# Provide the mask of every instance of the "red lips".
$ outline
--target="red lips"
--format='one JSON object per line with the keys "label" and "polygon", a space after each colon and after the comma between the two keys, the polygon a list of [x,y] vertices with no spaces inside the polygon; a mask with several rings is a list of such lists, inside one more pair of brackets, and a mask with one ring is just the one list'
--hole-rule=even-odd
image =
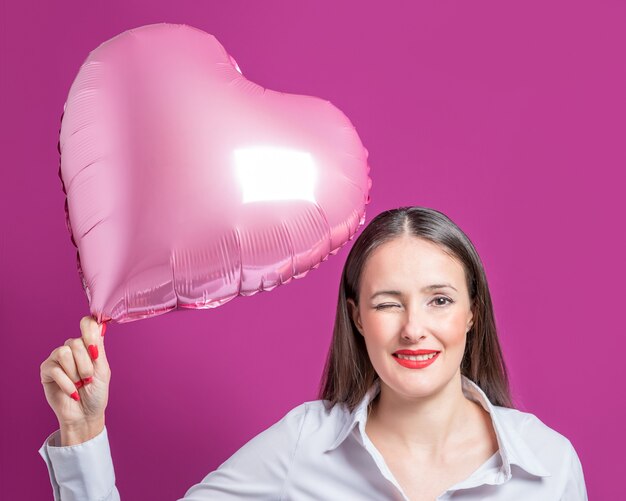
{"label": "red lips", "polygon": [[[440,352],[436,350],[398,350],[393,355],[394,360],[404,367],[410,369],[423,369],[434,363],[437,359]],[[397,355],[413,356],[420,355],[427,355],[429,354],[433,354],[435,355],[426,360],[413,360],[401,358]]]}

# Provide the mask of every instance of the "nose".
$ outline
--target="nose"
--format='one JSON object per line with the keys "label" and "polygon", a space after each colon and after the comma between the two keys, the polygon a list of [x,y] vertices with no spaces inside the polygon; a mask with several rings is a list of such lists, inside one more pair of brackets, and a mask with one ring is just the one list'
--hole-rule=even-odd
{"label": "nose", "polygon": [[402,327],[401,334],[402,339],[414,343],[427,336],[427,327],[423,312],[419,312],[417,308],[409,308],[405,311],[407,311]]}

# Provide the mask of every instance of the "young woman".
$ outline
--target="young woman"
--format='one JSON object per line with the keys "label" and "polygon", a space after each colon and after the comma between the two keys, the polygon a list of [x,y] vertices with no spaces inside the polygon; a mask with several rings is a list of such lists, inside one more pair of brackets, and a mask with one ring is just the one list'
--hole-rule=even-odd
{"label": "young woman", "polygon": [[[531,414],[512,409],[505,366],[497,336],[489,290],[481,261],[468,237],[441,212],[421,207],[405,207],[384,212],[371,221],[354,243],[342,273],[333,339],[321,383],[320,400],[303,403],[242,447],[233,456],[187,491],[184,500],[444,500],[587,500],[582,466],[571,442]],[[110,373],[103,342],[104,327],[87,317],[81,320],[82,338],[69,339],[41,364],[41,379],[47,399],[58,419],[61,428],[46,439],[39,452],[47,463],[56,498],[65,501],[82,499],[119,500],[104,420]]]}

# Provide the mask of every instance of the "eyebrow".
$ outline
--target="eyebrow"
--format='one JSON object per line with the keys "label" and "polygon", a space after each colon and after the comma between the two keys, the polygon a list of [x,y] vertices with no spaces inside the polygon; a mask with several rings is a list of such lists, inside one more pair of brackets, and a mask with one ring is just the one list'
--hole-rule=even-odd
{"label": "eyebrow", "polygon": [[[423,292],[431,292],[435,290],[446,288],[450,288],[458,292],[456,288],[449,284],[434,284],[423,287],[421,290]],[[373,294],[370,298],[370,300],[378,296],[383,295],[398,296],[402,296],[403,294],[402,292],[395,290],[381,290],[383,291],[378,291]]]}

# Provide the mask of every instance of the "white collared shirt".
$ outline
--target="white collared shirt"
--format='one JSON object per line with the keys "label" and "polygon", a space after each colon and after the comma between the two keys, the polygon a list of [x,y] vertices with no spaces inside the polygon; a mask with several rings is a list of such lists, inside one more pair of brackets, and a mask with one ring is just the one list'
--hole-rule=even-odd
{"label": "white collared shirt", "polygon": [[[381,391],[378,379],[351,414],[341,403],[327,411],[322,400],[303,403],[290,411],[283,418],[248,442],[219,467],[186,492],[184,501],[284,500],[303,501],[372,501],[410,501],[365,432],[368,403]],[[584,501],[587,497],[582,467],[577,454],[569,440],[544,424],[532,414],[492,405],[480,387],[462,375],[463,394],[482,405],[490,414],[500,449],[467,478],[449,487],[436,500],[459,500]],[[87,500],[118,501],[120,497],[116,485],[106,428],[98,436],[81,444],[64,447],[55,446],[59,438],[58,430],[46,439],[39,452],[48,465],[55,500],[70,501]]]}

